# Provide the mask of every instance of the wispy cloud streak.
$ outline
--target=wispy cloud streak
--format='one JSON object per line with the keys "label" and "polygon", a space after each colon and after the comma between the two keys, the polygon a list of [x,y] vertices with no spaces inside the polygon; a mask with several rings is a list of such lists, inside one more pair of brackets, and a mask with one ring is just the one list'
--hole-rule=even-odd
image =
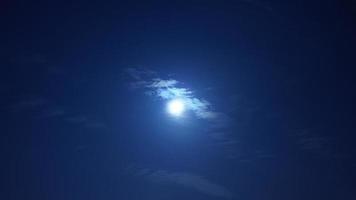
{"label": "wispy cloud streak", "polygon": [[140,169],[134,168],[130,169],[134,176],[138,177],[142,177],[151,182],[159,184],[171,184],[181,186],[186,188],[191,189],[206,195],[218,197],[223,198],[230,199],[235,195],[225,187],[219,184],[213,182],[202,176],[190,173],[182,172],[172,172],[164,170],[153,170],[145,168]]}
{"label": "wispy cloud streak", "polygon": [[18,114],[26,113],[30,113],[32,118],[39,120],[46,120],[53,119],[69,123],[69,124],[78,125],[88,128],[94,128],[101,129],[106,128],[106,124],[96,119],[83,114],[75,114],[69,109],[65,109],[61,106],[53,105],[50,100],[42,97],[29,97],[31,98],[24,99],[12,104],[6,106],[1,109],[6,111],[11,112]]}
{"label": "wispy cloud streak", "polygon": [[159,99],[167,101],[178,98],[185,102],[188,111],[192,112],[196,118],[208,121],[210,123],[204,128],[210,138],[214,141],[216,145],[224,149],[226,158],[232,159],[237,157],[236,147],[236,140],[232,138],[232,134],[229,128],[231,121],[230,117],[225,112],[216,111],[211,103],[205,99],[197,96],[191,88],[184,87],[183,83],[177,80],[170,78],[160,78],[156,72],[149,70],[140,70],[136,68],[128,68],[126,71],[126,75],[128,74],[130,78],[129,86],[130,85],[132,89],[142,89],[146,95]]}
{"label": "wispy cloud streak", "polygon": [[178,81],[173,79],[165,79],[157,78],[155,73],[151,71],[138,70],[134,68],[129,68],[127,71],[135,81],[130,84],[134,88],[142,88],[146,90],[146,94],[154,95],[154,96],[164,100],[181,99],[186,105],[188,110],[192,111],[196,117],[203,119],[213,119],[218,117],[219,113],[213,111],[210,103],[206,99],[195,97],[193,91],[188,88],[178,86],[182,84]]}

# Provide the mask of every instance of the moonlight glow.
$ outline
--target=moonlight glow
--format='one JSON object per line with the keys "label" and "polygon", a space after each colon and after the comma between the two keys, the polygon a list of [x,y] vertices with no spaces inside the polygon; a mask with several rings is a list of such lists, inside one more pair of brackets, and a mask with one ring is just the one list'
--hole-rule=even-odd
{"label": "moonlight glow", "polygon": [[181,116],[185,109],[185,106],[183,101],[179,99],[175,99],[170,101],[169,101],[167,105],[167,110],[171,115],[176,116]]}

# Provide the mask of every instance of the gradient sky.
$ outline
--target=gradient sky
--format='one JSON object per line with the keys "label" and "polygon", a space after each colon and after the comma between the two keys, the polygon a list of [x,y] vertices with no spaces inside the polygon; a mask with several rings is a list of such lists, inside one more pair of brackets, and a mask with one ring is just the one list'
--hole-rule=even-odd
{"label": "gradient sky", "polygon": [[[355,97],[356,5],[346,1],[281,1],[277,0],[161,1],[5,1],[0,2],[1,27],[0,38],[0,116],[1,182],[0,199],[19,200],[179,200],[183,199],[196,200],[277,200],[356,199]],[[168,114],[166,108],[167,101],[178,98],[184,99],[187,109],[179,119]]]}

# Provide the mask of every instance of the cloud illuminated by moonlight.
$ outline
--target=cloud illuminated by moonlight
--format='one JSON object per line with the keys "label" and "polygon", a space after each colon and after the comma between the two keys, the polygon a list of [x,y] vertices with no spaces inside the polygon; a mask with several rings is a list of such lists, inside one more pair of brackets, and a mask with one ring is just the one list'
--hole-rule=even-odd
{"label": "cloud illuminated by moonlight", "polygon": [[192,111],[198,118],[205,119],[213,119],[217,117],[218,113],[212,111],[210,103],[204,99],[195,97],[190,89],[182,87],[179,87],[180,82],[176,80],[172,79],[150,78],[153,75],[155,75],[155,73],[151,71],[141,71],[134,68],[130,68],[126,71],[136,80],[130,85],[134,88],[142,88],[146,89],[146,94],[152,95],[164,100],[181,99],[184,103],[186,105],[186,109]]}

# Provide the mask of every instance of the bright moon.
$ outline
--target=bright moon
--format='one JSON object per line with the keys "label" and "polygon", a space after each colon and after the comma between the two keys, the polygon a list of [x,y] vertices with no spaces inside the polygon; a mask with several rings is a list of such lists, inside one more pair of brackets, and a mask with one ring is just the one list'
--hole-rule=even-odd
{"label": "bright moon", "polygon": [[167,105],[167,109],[170,114],[174,116],[181,116],[185,109],[185,106],[183,101],[179,99],[175,99],[170,101],[169,101]]}

